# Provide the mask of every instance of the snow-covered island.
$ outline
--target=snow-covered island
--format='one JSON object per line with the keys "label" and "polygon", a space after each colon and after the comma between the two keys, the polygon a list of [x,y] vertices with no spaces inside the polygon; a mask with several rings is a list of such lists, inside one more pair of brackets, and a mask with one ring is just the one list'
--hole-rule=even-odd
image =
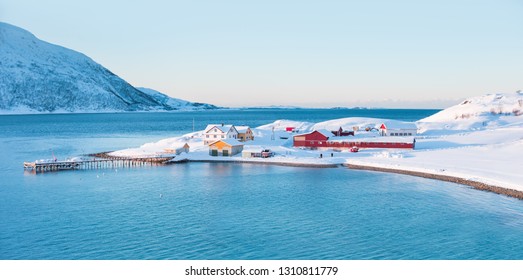
{"label": "snow-covered island", "polygon": [[[127,157],[150,156],[169,153],[177,154],[173,161],[222,161],[327,167],[343,165],[353,168],[402,173],[456,182],[516,197],[523,198],[523,176],[521,172],[523,161],[523,93],[519,92],[511,94],[491,94],[467,99],[458,105],[449,108],[429,117],[410,124],[393,120],[366,118],[345,118],[316,123],[311,123],[287,120],[280,120],[252,129],[253,140],[239,143],[236,139],[223,139],[235,145],[241,145],[244,151],[232,156],[216,156],[204,141],[213,126],[208,126],[205,130],[142,145],[141,147],[111,152],[109,156]],[[335,141],[368,142],[415,142],[415,149],[379,148],[369,148],[359,147],[359,152],[353,152],[348,148],[312,148],[296,147],[294,142],[297,135],[318,131],[327,137],[331,144]],[[393,136],[383,134],[382,124],[387,124],[390,129],[396,127],[415,127],[417,133],[397,133]],[[268,150],[275,155],[268,157],[250,157]],[[330,133],[340,129],[349,135],[338,137]],[[220,126],[230,130],[231,126],[219,125],[215,127],[220,134]],[[232,131],[223,131],[224,135],[229,135]]]}

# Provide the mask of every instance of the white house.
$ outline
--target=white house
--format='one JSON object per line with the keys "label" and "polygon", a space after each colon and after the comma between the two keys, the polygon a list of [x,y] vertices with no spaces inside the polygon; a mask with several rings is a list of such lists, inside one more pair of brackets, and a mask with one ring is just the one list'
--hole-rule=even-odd
{"label": "white house", "polygon": [[388,124],[382,123],[379,127],[379,132],[381,136],[416,136],[417,134],[417,127],[415,123],[409,122],[403,122],[395,121],[397,122],[386,123]]}
{"label": "white house", "polygon": [[222,125],[214,124],[209,124],[204,131],[203,140],[204,138],[204,145],[208,145],[219,140],[233,139],[237,139],[238,137],[238,132],[234,125],[228,125],[220,124]]}

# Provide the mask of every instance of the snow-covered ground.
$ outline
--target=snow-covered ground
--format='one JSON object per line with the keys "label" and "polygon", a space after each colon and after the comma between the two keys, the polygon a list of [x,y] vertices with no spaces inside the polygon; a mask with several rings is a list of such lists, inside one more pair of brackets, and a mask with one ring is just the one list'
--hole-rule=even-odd
{"label": "snow-covered ground", "polygon": [[[420,133],[416,138],[416,150],[392,149],[363,149],[356,153],[351,153],[347,151],[337,152],[330,150],[308,150],[292,147],[292,133],[285,131],[286,127],[295,127],[300,133],[320,129],[335,130],[341,127],[348,129],[355,127],[378,127],[383,121],[393,126],[402,124],[398,121],[367,118],[345,118],[318,123],[314,123],[280,120],[254,129],[255,140],[246,142],[243,150],[256,151],[269,148],[276,153],[275,157],[267,159],[243,159],[240,154],[229,158],[209,156],[208,146],[203,145],[202,131],[142,145],[141,147],[113,152],[114,156],[134,156],[155,155],[169,148],[176,148],[186,143],[190,144],[190,152],[179,155],[176,159],[202,160],[271,162],[278,163],[328,165],[343,163],[421,172],[432,174],[452,176],[510,189],[523,191],[523,118],[523,93],[518,92],[513,94],[495,94],[472,98],[415,123]],[[367,137],[379,137],[376,132],[362,132]]]}
{"label": "snow-covered ground", "polygon": [[[203,160],[264,162],[288,164],[321,165],[343,164],[349,152],[332,152],[334,157],[330,157],[330,151],[314,151],[296,148],[292,147],[292,134],[283,130],[274,130],[274,140],[272,140],[272,125],[268,125],[253,129],[254,137],[254,141],[249,141],[244,143],[244,151],[254,151],[259,152],[263,149],[269,149],[275,153],[275,157],[262,159],[260,158],[242,158],[241,153],[232,157],[213,157],[209,155],[209,150],[208,146],[203,144],[203,131],[187,134],[182,136],[165,139],[152,143],[147,143],[137,148],[132,148],[113,152],[109,155],[116,156],[134,157],[143,156],[155,156],[165,152],[165,149],[175,149],[182,146],[186,143],[190,146],[190,152],[178,155],[175,160]],[[297,122],[282,120],[274,122],[284,127],[293,125]],[[305,127],[310,124],[302,123]],[[287,137],[289,139],[281,139]],[[319,157],[322,153],[322,158]]]}

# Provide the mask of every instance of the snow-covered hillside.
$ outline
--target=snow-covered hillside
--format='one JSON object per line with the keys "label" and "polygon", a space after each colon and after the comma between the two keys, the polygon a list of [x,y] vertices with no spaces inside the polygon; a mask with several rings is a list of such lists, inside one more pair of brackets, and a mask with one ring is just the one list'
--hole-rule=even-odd
{"label": "snow-covered hillside", "polygon": [[137,87],[137,89],[144,93],[148,95],[161,104],[168,107],[173,108],[180,110],[189,110],[212,109],[217,109],[220,108],[212,104],[192,102],[180,99],[170,97],[162,93],[152,89],[140,87]]}
{"label": "snow-covered hillside", "polygon": [[418,127],[422,133],[425,132],[450,130],[454,131],[459,130],[464,131],[490,129],[508,125],[514,125],[523,122],[523,93],[520,91],[510,94],[489,94],[477,97],[469,98],[457,105],[448,108],[418,122]]}
{"label": "snow-covered hillside", "polygon": [[417,122],[418,130],[421,134],[417,138],[416,150],[412,151],[401,151],[397,157],[388,156],[382,157],[374,155],[367,157],[361,157],[347,160],[351,164],[390,169],[422,172],[428,174],[450,176],[497,186],[508,189],[523,191],[523,176],[520,172],[523,161],[523,93],[518,92],[511,94],[491,94],[470,98],[457,105],[448,108]]}
{"label": "snow-covered hillside", "polygon": [[125,81],[88,57],[78,52],[42,41],[27,31],[12,25],[0,22],[0,112],[4,113],[29,112],[84,112],[174,110],[178,109],[175,102],[166,97],[160,100],[135,88]]}

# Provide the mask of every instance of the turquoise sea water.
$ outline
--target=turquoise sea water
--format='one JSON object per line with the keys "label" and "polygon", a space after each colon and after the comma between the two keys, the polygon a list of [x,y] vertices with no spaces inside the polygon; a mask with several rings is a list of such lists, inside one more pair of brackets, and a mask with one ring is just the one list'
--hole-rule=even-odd
{"label": "turquoise sea water", "polygon": [[0,116],[0,142],[3,159],[0,163],[0,259],[523,259],[523,202],[518,200],[454,184],[400,175],[350,170],[343,168],[322,169],[215,163],[196,163],[142,168],[68,171],[34,175],[23,171],[21,162],[55,156],[62,158],[88,153],[139,146],[143,143],[180,135],[192,131],[193,119],[197,130],[204,128],[207,123],[231,123],[258,126],[279,119],[301,120],[315,122],[344,117],[357,116],[417,120],[435,112],[427,110],[233,110],[227,111],[160,113]]}

